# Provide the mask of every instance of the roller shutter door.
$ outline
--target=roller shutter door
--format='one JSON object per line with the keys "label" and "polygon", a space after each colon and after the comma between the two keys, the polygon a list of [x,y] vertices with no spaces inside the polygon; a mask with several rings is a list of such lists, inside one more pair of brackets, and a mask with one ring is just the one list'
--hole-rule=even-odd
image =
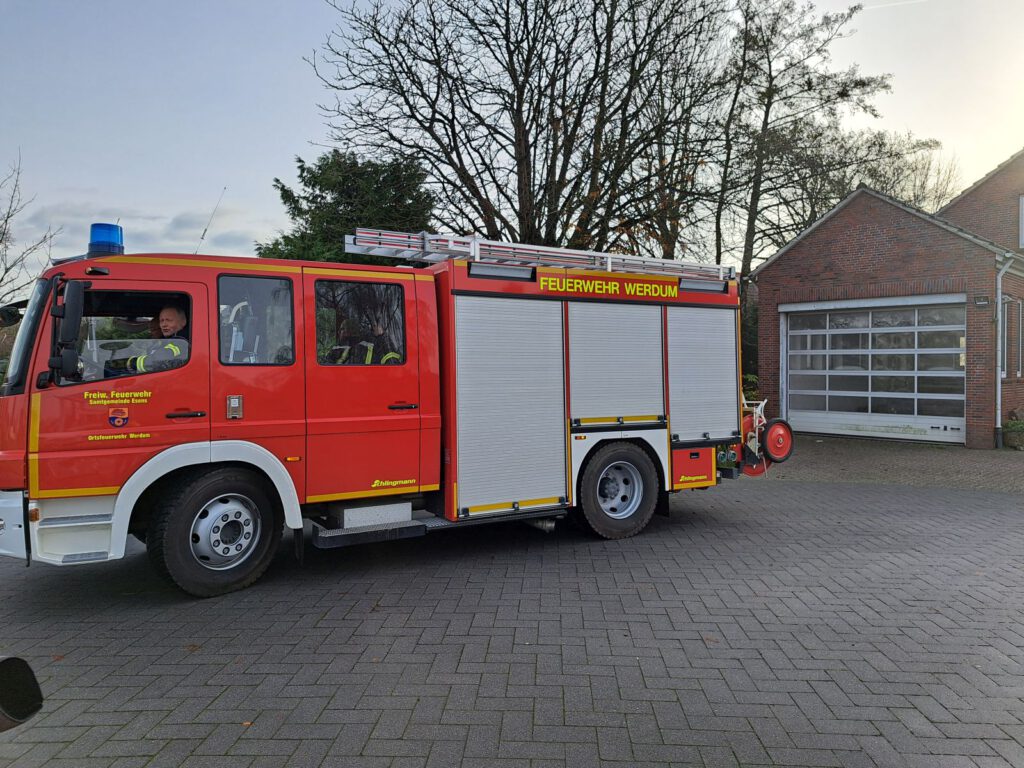
{"label": "roller shutter door", "polygon": [[686,442],[713,440],[724,442],[735,439],[739,432],[739,380],[737,347],[737,316],[735,310],[691,307],[669,307],[668,312],[668,340],[671,431],[675,439]]}
{"label": "roller shutter door", "polygon": [[560,302],[465,296],[455,298],[456,323],[457,459],[458,504],[461,509],[483,506],[510,508],[511,502],[542,507],[566,495],[566,435],[562,306]]}
{"label": "roller shutter door", "polygon": [[961,443],[965,442],[965,405],[966,313],[964,304],[918,305],[787,313],[785,357],[788,415],[795,430]]}
{"label": "roller shutter door", "polygon": [[577,303],[569,303],[569,332],[572,418],[583,420],[611,420],[623,418],[651,417],[652,421],[664,415],[661,308],[656,306]]}

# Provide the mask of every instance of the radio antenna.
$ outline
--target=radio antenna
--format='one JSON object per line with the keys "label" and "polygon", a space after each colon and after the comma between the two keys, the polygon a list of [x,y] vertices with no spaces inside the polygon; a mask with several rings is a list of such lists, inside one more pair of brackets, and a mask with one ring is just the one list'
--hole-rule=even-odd
{"label": "radio antenna", "polygon": [[206,236],[208,230],[223,198],[227,188],[227,186],[225,185],[212,212],[207,224],[202,233],[193,255],[196,255]]}

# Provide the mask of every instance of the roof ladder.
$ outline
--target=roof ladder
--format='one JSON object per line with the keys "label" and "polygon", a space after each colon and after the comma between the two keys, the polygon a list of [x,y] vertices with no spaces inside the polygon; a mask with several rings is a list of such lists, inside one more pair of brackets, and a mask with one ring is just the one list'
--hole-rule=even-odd
{"label": "roof ladder", "polygon": [[476,237],[419,233],[408,233],[371,229],[357,229],[355,234],[345,236],[346,253],[376,256],[416,262],[435,263],[453,259],[532,267],[538,266],[673,276],[681,278],[725,281],[735,278],[735,267],[609,253],[494,241]]}

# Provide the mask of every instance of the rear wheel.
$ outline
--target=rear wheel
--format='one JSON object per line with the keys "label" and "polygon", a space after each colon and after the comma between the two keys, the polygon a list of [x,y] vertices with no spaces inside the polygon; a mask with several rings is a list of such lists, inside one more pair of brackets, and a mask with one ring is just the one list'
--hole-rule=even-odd
{"label": "rear wheel", "polygon": [[152,523],[146,535],[147,550],[155,567],[186,592],[199,597],[215,596],[249,586],[263,574],[273,557],[280,541],[282,524],[278,501],[264,479],[250,471],[234,468],[224,468],[186,480],[182,488],[169,493],[157,502]]}
{"label": "rear wheel", "polygon": [[631,443],[620,442],[610,444],[598,449],[588,462],[581,479],[580,492],[580,503],[584,520],[592,531],[603,538],[614,539],[629,537],[639,533],[651,520],[658,497],[658,476],[652,461],[644,450]]}

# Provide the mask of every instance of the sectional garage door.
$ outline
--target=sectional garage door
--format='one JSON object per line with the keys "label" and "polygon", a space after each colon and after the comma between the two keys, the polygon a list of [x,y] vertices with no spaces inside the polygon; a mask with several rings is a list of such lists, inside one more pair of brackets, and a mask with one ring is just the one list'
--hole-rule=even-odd
{"label": "sectional garage door", "polygon": [[783,367],[789,420],[797,431],[888,437],[960,443],[965,442],[965,360],[966,352],[965,305],[961,303],[925,304],[832,309],[825,311],[790,311],[783,314]]}

